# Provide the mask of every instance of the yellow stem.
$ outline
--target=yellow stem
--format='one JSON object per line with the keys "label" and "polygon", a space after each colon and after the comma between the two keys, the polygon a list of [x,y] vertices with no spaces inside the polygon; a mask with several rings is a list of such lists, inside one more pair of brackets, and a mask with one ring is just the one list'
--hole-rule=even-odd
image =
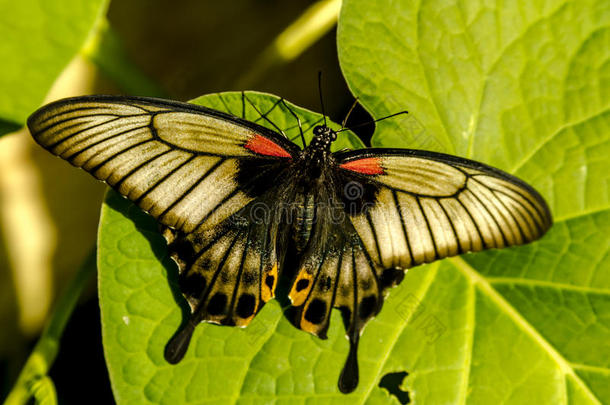
{"label": "yellow stem", "polygon": [[249,71],[236,82],[236,88],[243,89],[250,86],[259,78],[272,67],[290,62],[299,56],[314,43],[326,34],[336,24],[341,6],[341,0],[320,0],[311,6],[281,33],[275,39],[260,55],[253,64]]}

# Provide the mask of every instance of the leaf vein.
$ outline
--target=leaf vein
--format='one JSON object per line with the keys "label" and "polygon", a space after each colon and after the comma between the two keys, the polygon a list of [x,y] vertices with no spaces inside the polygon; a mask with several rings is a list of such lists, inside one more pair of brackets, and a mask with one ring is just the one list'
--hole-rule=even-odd
{"label": "leaf vein", "polygon": [[527,334],[531,336],[541,347],[557,364],[565,377],[571,376],[589,398],[596,403],[601,404],[601,400],[595,395],[591,389],[574,371],[570,364],[527,320],[481,275],[460,257],[450,259],[459,270],[472,280],[474,284],[494,302],[510,318]]}
{"label": "leaf vein", "polygon": [[[384,366],[387,362],[401,335],[408,324],[413,314],[413,312],[409,314],[409,318],[397,329],[392,338],[387,340],[391,343],[385,351],[384,349],[384,356],[380,359],[379,366],[373,379],[372,383],[363,396],[361,404],[364,404],[370,395],[372,390],[376,386],[375,382],[378,381]],[[439,262],[435,262],[429,265],[428,274],[425,282],[421,282],[419,299],[423,300],[425,296],[428,292],[431,286],[435,276],[438,272]]]}

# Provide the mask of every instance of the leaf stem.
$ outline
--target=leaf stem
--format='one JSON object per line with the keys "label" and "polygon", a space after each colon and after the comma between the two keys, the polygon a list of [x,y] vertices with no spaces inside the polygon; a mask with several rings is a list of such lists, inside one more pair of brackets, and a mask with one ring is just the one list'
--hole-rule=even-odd
{"label": "leaf stem", "polygon": [[54,310],[40,338],[26,362],[16,382],[6,400],[5,405],[25,404],[33,395],[38,403],[46,403],[53,404],[57,403],[55,389],[52,382],[47,374],[53,363],[59,350],[60,340],[66,325],[87,282],[95,272],[95,248],[87,257],[85,261],[57,302]]}
{"label": "leaf stem", "polygon": [[250,69],[236,81],[236,88],[244,89],[249,87],[269,69],[278,65],[287,63],[295,59],[330,30],[336,24],[341,6],[341,0],[319,0],[307,9],[291,24],[282,32],[276,38],[259,56],[253,63]]}

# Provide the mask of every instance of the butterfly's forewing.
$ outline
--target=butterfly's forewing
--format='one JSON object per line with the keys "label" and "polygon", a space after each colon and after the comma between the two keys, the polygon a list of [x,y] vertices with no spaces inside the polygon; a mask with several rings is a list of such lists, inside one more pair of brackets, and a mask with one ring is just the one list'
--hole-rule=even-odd
{"label": "butterfly's forewing", "polygon": [[279,272],[276,245],[279,219],[275,207],[277,196],[274,181],[280,179],[298,147],[278,134],[256,124],[216,111],[190,104],[153,99],[98,96],[62,100],[45,106],[30,117],[28,125],[35,140],[54,154],[89,172],[141,207],[164,225],[170,253],[180,267],[179,284],[194,314],[185,328],[168,346],[166,356],[170,362],[178,362],[184,353],[194,326],[201,321],[246,326],[263,304],[274,296]]}
{"label": "butterfly's forewing", "polygon": [[[208,229],[219,223],[255,198],[250,191],[264,175],[282,165],[298,148],[277,133],[256,125],[219,112],[190,104],[155,99],[93,96],[61,100],[43,107],[29,118],[28,125],[35,140],[52,153],[91,173],[137,204],[164,225],[186,233]],[[247,170],[249,182],[239,184],[237,179]],[[255,166],[258,176],[250,176]]]}
{"label": "butterfly's forewing", "polygon": [[408,268],[423,263],[467,252],[518,245],[540,238],[552,224],[552,217],[544,200],[531,186],[509,174],[483,164],[449,155],[415,150],[385,149],[371,149],[366,151],[347,152],[337,155],[337,170],[354,181],[372,185],[376,188],[375,197],[366,201],[370,208],[351,216],[351,220],[375,262],[387,268],[394,267]]}

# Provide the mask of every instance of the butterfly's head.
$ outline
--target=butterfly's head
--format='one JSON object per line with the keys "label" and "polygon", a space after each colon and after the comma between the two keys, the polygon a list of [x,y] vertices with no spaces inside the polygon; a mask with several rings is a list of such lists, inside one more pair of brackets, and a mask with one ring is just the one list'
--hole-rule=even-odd
{"label": "butterfly's head", "polygon": [[302,152],[301,156],[307,163],[307,167],[312,171],[306,171],[309,177],[318,178],[327,160],[331,154],[330,149],[332,142],[336,140],[337,136],[337,133],[326,125],[322,125],[314,127],[313,132],[314,137],[306,148]]}
{"label": "butterfly's head", "polygon": [[337,133],[329,127],[325,125],[321,125],[313,127],[313,133],[314,137],[309,145],[314,149],[316,149],[328,151],[332,142],[334,142],[337,138]]}

